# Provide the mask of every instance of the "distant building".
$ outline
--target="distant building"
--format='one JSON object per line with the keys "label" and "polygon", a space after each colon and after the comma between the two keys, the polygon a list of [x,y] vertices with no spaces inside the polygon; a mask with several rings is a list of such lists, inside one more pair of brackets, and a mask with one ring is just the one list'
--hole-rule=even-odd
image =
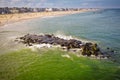
{"label": "distant building", "polygon": [[3,14],[4,12],[3,8],[0,8],[0,14]]}
{"label": "distant building", "polygon": [[54,10],[51,8],[46,8],[45,12],[46,10],[46,12],[50,12]]}
{"label": "distant building", "polygon": [[39,12],[45,12],[46,10],[46,8],[39,8]]}
{"label": "distant building", "polygon": [[7,7],[3,7],[5,8],[0,8],[0,14],[9,14],[10,12],[9,8]]}
{"label": "distant building", "polygon": [[19,8],[19,12],[22,13],[30,12],[31,10],[31,8],[23,7],[21,8]]}
{"label": "distant building", "polygon": [[33,8],[33,12],[38,12],[38,9],[37,8]]}
{"label": "distant building", "polygon": [[19,13],[19,10],[16,8],[9,8],[10,13],[14,13],[12,14],[16,13]]}

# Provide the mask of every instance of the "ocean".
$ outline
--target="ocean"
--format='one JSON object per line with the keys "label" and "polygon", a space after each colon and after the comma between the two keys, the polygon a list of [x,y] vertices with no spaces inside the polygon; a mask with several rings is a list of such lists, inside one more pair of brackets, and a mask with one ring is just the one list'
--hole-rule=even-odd
{"label": "ocean", "polygon": [[19,46],[17,44],[13,42],[13,39],[16,37],[29,33],[33,34],[31,33],[37,34],[44,33],[49,34],[47,33],[53,34],[57,34],[65,36],[71,36],[80,39],[88,41],[92,41],[98,43],[101,48],[104,52],[108,46],[110,49],[115,51],[116,58],[119,58],[120,56],[120,9],[103,9],[101,10],[93,11],[80,13],[74,14],[69,15],[61,16],[54,17],[54,16],[42,18],[38,18],[34,19],[26,20],[10,24],[6,24],[5,26],[0,28],[0,52],[2,53],[8,50],[12,50],[18,48],[15,46]]}

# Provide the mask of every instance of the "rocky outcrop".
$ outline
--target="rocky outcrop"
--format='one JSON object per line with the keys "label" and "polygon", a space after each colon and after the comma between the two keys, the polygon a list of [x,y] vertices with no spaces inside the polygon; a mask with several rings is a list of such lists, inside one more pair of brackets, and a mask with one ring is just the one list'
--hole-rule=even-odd
{"label": "rocky outcrop", "polygon": [[72,39],[68,40],[57,37],[52,34],[53,35],[48,34],[42,35],[36,35],[28,34],[24,36],[19,38],[21,42],[29,46],[32,46],[34,44],[43,44],[43,43],[47,44],[56,45],[60,45],[62,47],[66,47],[67,49],[67,50],[75,48],[81,49],[82,51],[82,55],[88,55],[86,56],[96,55],[94,56],[102,55],[102,54],[97,44],[95,43],[82,43],[81,41],[74,39]]}
{"label": "rocky outcrop", "polygon": [[24,44],[30,45],[31,44],[36,44],[34,43],[39,44],[45,43],[48,44],[57,45],[61,45],[63,47],[67,47],[68,49],[73,48],[80,48],[82,43],[83,42],[73,39],[67,40],[57,37],[56,37],[53,35],[45,34],[47,35],[32,35],[28,34],[22,37],[20,37],[20,38]]}

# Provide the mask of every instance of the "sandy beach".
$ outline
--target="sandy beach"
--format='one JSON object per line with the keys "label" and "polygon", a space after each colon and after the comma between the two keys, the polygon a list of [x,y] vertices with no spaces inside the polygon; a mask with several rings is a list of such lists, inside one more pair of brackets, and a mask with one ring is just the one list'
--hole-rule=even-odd
{"label": "sandy beach", "polygon": [[70,14],[80,13],[83,12],[90,11],[92,10],[82,9],[84,10],[76,11],[63,11],[49,12],[43,12],[29,13],[23,13],[9,14],[0,14],[0,26],[4,26],[3,25],[15,22],[19,21],[24,20],[35,18],[39,18],[53,16],[58,16]]}

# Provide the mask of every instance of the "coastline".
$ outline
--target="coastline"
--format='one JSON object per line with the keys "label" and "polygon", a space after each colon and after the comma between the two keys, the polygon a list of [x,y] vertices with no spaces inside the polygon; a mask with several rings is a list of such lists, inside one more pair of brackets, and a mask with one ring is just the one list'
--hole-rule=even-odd
{"label": "coastline", "polygon": [[5,26],[3,25],[8,24],[20,21],[25,20],[36,18],[41,18],[53,16],[61,16],[65,15],[72,14],[80,13],[90,11],[94,11],[94,9],[89,9],[91,10],[83,9],[85,10],[75,11],[63,11],[49,12],[43,12],[29,13],[23,13],[9,14],[3,14],[1,15],[0,13],[0,27]]}

